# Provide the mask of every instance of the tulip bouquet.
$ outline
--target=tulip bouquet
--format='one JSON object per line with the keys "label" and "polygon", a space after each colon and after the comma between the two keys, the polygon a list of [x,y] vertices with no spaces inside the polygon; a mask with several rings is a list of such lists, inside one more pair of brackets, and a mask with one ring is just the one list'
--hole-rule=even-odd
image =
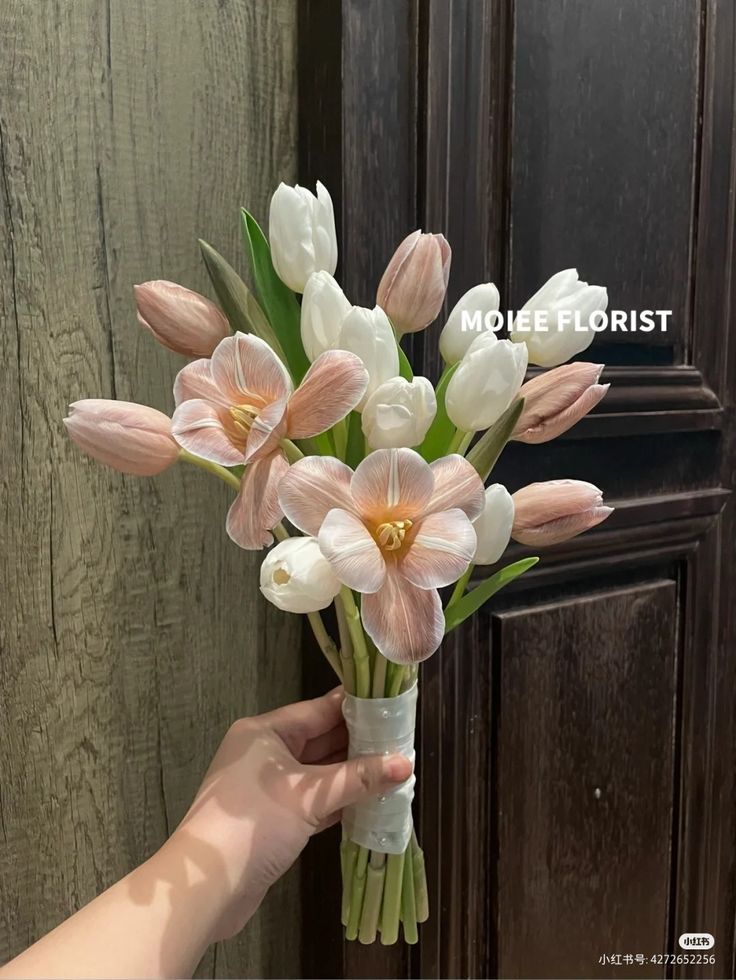
{"label": "tulip bouquet", "polygon": [[[490,282],[471,288],[452,310],[439,339],[446,367],[436,386],[414,373],[400,345],[402,335],[427,328],[442,310],[452,255],[443,235],[414,232],[400,244],[379,284],[373,310],[352,305],[335,280],[337,245],[331,197],[320,183],[316,193],[281,184],[271,199],[268,240],[248,211],[241,218],[257,299],[230,265],[209,244],[199,243],[219,305],[175,283],[154,281],[135,287],[138,320],[162,345],[191,359],[175,378],[173,417],[137,404],[95,399],[74,402],[65,421],[71,438],[91,456],[123,472],[151,477],[179,461],[198,466],[223,480],[234,493],[226,520],[227,534],[243,549],[270,548],[260,568],[261,593],[280,609],[306,615],[318,643],[345,690],[344,708],[352,755],[400,751],[413,760],[418,665],[437,651],[445,637],[500,589],[538,561],[532,557],[506,566],[470,589],[472,568],[498,562],[512,537],[534,547],[558,543],[600,522],[610,513],[597,487],[573,479],[534,484],[511,494],[499,483],[483,487],[507,441],[544,442],[567,430],[602,398],[608,387],[598,383],[602,365],[579,362],[556,367],[588,346],[594,334],[562,327],[561,312],[606,309],[606,290],[580,282],[574,269],[558,273],[526,305],[548,316],[548,330],[499,340],[494,332],[468,330],[465,315],[498,311],[499,293]],[[343,922],[349,939],[395,943],[401,923],[406,942],[417,941],[417,924],[429,916],[424,860],[410,817],[414,777],[392,792],[343,813]],[[334,602],[336,628],[332,636],[320,613]],[[524,382],[528,361],[551,369]],[[449,597],[438,590],[455,585]]]}

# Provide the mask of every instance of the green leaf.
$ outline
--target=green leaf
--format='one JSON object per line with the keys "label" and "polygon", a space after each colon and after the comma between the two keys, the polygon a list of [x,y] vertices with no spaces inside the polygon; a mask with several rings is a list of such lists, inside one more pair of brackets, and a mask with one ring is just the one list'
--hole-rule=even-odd
{"label": "green leaf", "polygon": [[474,589],[449,605],[445,611],[445,634],[461,624],[491,597],[504,587],[535,565],[539,561],[538,557],[530,557],[516,562],[505,567],[482,583]]}
{"label": "green leaf", "polygon": [[365,440],[362,429],[362,419],[361,414],[356,411],[352,411],[348,418],[348,434],[345,460],[348,466],[355,469],[365,456],[366,452]]}
{"label": "green leaf", "polygon": [[270,345],[280,358],[284,359],[284,352],[262,309],[238,274],[220,254],[206,242],[200,239],[199,244],[202,256],[214,289],[223,311],[233,330],[254,334]]}
{"label": "green leaf", "polygon": [[524,400],[520,398],[513,403],[491,428],[486,431],[467,455],[467,459],[474,467],[484,482],[487,478],[505,446],[509,440],[523,409]]}
{"label": "green leaf", "polygon": [[445,404],[445,397],[448,384],[459,364],[455,364],[447,367],[438,382],[436,390],[437,412],[424,440],[417,450],[426,461],[431,462],[444,455],[455,433],[455,427],[447,415]]}
{"label": "green leaf", "polygon": [[413,370],[406,354],[403,350],[397,343],[399,359],[399,376],[411,382],[414,377]]}
{"label": "green leaf", "polygon": [[293,292],[280,280],[273,266],[269,244],[257,222],[246,210],[242,209],[241,215],[244,238],[249,250],[252,272],[259,296],[272,327],[286,355],[286,362],[298,384],[310,366],[302,345],[300,330],[300,307]]}

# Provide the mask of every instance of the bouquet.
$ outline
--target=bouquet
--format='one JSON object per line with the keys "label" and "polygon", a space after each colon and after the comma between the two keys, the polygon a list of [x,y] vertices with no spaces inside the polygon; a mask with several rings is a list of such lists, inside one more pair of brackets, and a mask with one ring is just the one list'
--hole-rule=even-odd
{"label": "bouquet", "polygon": [[[327,660],[342,684],[350,755],[401,752],[413,760],[419,664],[437,652],[444,638],[500,589],[531,567],[538,558],[517,560],[469,589],[473,567],[498,563],[511,538],[535,548],[560,542],[600,522],[611,513],[596,486],[571,479],[532,484],[511,494],[499,483],[483,487],[508,440],[542,443],[567,430],[601,400],[609,386],[598,384],[602,365],[580,362],[559,366],[588,347],[594,333],[579,328],[580,319],[607,306],[606,289],[579,281],[575,269],[559,272],[519,311],[505,340],[487,326],[499,309],[499,292],[491,282],[473,287],[453,308],[438,338],[445,368],[437,384],[415,376],[400,343],[402,336],[429,327],[443,308],[452,251],[442,235],[413,232],[400,244],[380,281],[373,310],[352,305],[335,280],[337,246],[332,200],[320,182],[316,193],[281,184],[271,199],[268,240],[250,213],[242,211],[242,225],[257,299],[232,267],[208,243],[199,244],[219,305],[173,282],[153,281],[134,287],[139,321],[162,345],[191,359],[175,378],[173,417],[139,404],[93,399],[74,402],[65,421],[71,438],[92,457],[123,472],[152,477],[179,461],[200,467],[227,483],[234,493],[225,524],[229,537],[243,549],[268,549],[259,573],[262,595],[282,610],[305,615]],[[370,803],[344,811],[341,859],[343,885],[342,920],[348,939],[388,944],[417,941],[417,925],[430,915],[423,857],[412,821],[414,778]],[[331,636],[320,613],[334,602],[337,628]],[[546,329],[522,330],[522,323],[531,313]],[[528,362],[547,369],[524,382]]]}

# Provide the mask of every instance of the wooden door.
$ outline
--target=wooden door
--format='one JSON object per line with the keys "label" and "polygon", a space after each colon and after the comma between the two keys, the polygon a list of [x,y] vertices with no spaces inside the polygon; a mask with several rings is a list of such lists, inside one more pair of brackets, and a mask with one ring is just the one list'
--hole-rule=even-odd
{"label": "wooden door", "polygon": [[[601,528],[545,553],[538,567],[484,611],[423,668],[419,815],[434,911],[416,950],[345,947],[326,918],[337,889],[320,865],[321,914],[313,913],[314,871],[305,875],[307,948],[306,968],[318,975],[457,977],[733,976],[735,794],[734,775],[734,506],[730,496],[735,466],[733,403],[736,386],[734,263],[736,14],[730,0],[353,0],[300,4],[301,178],[326,180],[338,200],[342,243],[341,274],[351,301],[372,305],[377,281],[397,242],[415,226],[446,233],[454,249],[449,305],[473,284],[491,279],[500,286],[505,307],[517,308],[551,273],[575,265],[584,279],[608,285],[611,308],[673,310],[667,334],[600,335],[584,358],[604,361],[611,392],[596,412],[554,445],[509,447],[493,476],[513,490],[535,480],[572,477],[598,483],[617,511]],[[655,959],[679,952],[678,935],[701,930],[714,934],[716,963],[684,966]],[[436,379],[438,325],[411,340],[414,363]]]}

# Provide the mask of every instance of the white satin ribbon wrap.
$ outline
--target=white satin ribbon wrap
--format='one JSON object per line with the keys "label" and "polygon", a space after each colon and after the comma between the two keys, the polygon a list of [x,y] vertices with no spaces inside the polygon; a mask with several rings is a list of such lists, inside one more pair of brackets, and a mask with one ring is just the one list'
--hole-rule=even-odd
{"label": "white satin ribbon wrap", "polygon": [[[348,757],[368,755],[400,753],[408,758],[413,766],[415,761],[414,743],[416,719],[417,683],[397,697],[389,698],[366,699],[345,695],[342,708],[349,734]],[[410,842],[412,827],[411,807],[416,779],[413,773],[405,782],[377,797],[371,802],[344,808],[342,820],[344,829],[349,839],[374,851],[391,854],[402,854]]]}

